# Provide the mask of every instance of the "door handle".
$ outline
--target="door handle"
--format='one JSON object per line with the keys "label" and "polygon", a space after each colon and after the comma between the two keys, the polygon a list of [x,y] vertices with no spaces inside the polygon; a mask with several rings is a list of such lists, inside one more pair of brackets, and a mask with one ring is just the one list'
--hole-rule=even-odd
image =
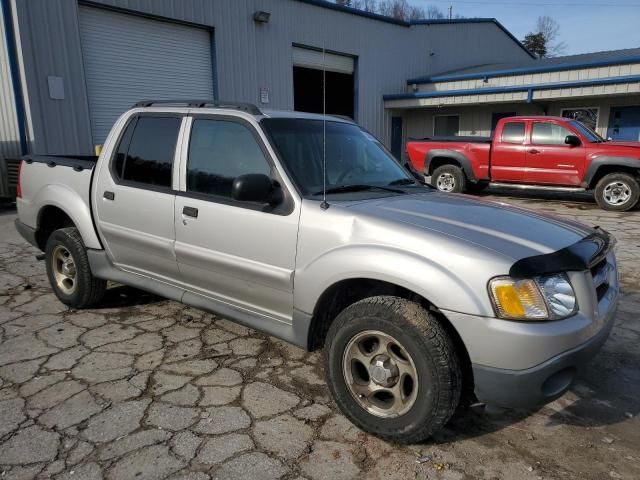
{"label": "door handle", "polygon": [[184,206],[183,209],[182,214],[193,218],[197,218],[198,216],[198,209],[194,207]]}
{"label": "door handle", "polygon": [[105,199],[109,200],[113,200],[115,199],[115,195],[114,192],[108,191],[104,191],[103,196]]}
{"label": "door handle", "polygon": [[540,151],[536,149],[532,149],[528,150],[528,153],[532,154],[536,154],[540,153]]}

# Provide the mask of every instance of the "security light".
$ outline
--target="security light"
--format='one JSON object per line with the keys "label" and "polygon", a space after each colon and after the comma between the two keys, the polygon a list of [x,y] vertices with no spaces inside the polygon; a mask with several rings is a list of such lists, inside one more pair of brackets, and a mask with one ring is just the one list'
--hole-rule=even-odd
{"label": "security light", "polygon": [[254,21],[257,23],[268,23],[270,19],[270,12],[262,11],[256,11],[253,16]]}

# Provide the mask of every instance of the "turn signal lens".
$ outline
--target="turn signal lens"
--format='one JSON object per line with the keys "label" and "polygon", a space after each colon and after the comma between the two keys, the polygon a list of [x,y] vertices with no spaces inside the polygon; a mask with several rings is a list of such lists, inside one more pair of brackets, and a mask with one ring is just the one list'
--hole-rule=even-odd
{"label": "turn signal lens", "polygon": [[543,297],[535,281],[527,279],[521,280],[517,280],[506,277],[502,277],[491,280],[490,284],[490,291],[494,306],[498,317],[508,319],[533,320],[543,320],[548,319],[548,311]]}

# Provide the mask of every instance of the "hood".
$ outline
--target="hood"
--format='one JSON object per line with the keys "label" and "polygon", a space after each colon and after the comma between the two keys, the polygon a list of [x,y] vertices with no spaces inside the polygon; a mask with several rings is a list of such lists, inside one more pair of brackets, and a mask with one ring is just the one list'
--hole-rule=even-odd
{"label": "hood", "polygon": [[366,217],[371,217],[422,231],[428,236],[448,237],[452,243],[460,242],[469,243],[515,261],[528,257],[552,253],[574,244],[594,233],[594,229],[581,224],[538,213],[499,202],[477,199],[469,196],[431,192],[411,195],[384,198],[355,204],[349,207]]}

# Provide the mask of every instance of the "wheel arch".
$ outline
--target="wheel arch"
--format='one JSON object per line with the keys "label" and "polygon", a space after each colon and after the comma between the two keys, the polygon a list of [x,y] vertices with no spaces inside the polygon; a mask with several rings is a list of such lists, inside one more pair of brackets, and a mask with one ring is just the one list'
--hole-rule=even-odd
{"label": "wheel arch", "polygon": [[424,174],[429,177],[438,167],[445,165],[453,165],[461,167],[467,179],[471,181],[476,181],[469,159],[462,153],[453,150],[439,149],[435,149],[429,151],[426,155],[425,161]]}
{"label": "wheel arch", "polygon": [[[32,203],[38,206],[36,220],[36,237],[39,247],[43,249],[49,236],[55,229],[69,226],[76,226],[84,243],[87,248],[102,249],[102,246],[96,234],[90,209],[86,200],[73,190],[62,185],[49,185],[40,191]],[[43,246],[39,243],[43,241]]]}
{"label": "wheel arch", "polygon": [[593,189],[602,178],[607,175],[613,173],[627,173],[640,178],[640,159],[621,157],[600,156],[592,159],[585,173],[583,187]]}
{"label": "wheel arch", "polygon": [[471,359],[467,348],[458,331],[440,310],[428,299],[412,290],[394,283],[372,278],[360,277],[340,280],[326,288],[317,301],[312,315],[308,333],[308,350],[313,351],[324,347],[328,330],[339,313],[349,306],[363,299],[384,295],[400,297],[417,303],[434,315],[450,337],[455,349],[458,354],[463,374],[463,393],[466,403],[473,403],[474,382]]}

